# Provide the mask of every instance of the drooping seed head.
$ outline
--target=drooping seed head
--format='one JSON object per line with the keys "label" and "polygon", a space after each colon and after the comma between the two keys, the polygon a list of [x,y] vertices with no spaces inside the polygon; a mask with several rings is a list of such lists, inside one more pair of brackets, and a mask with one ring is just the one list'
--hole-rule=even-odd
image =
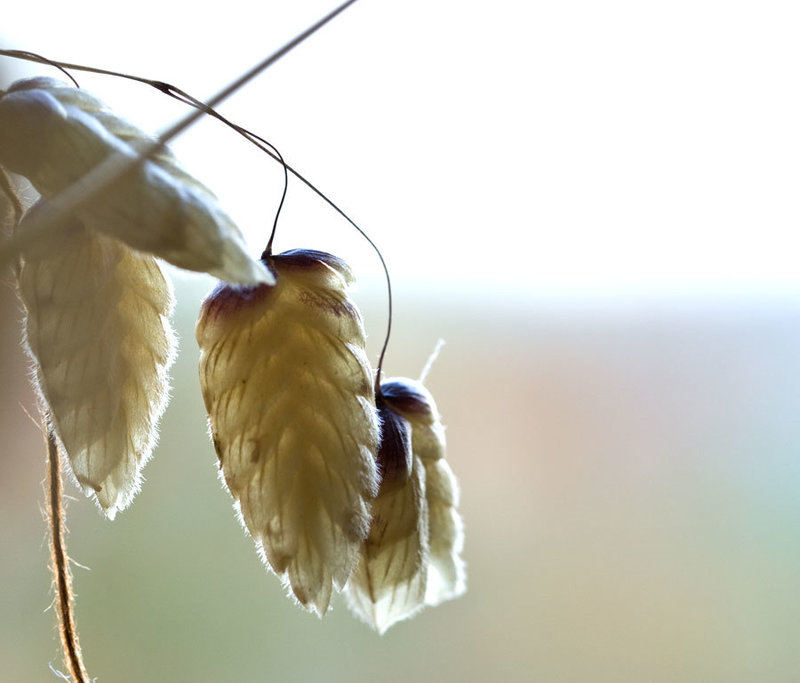
{"label": "drooping seed head", "polygon": [[[74,477],[87,495],[95,499],[109,519],[129,505],[140,485],[142,468],[149,458],[156,441],[157,422],[166,404],[168,393],[168,369],[174,357],[175,340],[168,321],[173,305],[172,290],[154,257],[132,250],[117,240],[87,229],[78,219],[63,220],[59,232],[66,237],[56,250],[47,249],[47,255],[23,260],[18,272],[20,296],[25,307],[24,329],[27,348],[34,364],[34,380],[51,426],[67,456]],[[42,200],[27,213],[18,229],[24,232],[27,222],[42,206]]]}
{"label": "drooping seed head", "polygon": [[[241,284],[272,282],[271,273],[249,256],[241,233],[210,191],[182,169],[168,150],[163,148],[130,173],[75,210],[76,217],[88,228],[113,236],[135,249],[156,255],[182,268],[209,273],[222,279]],[[0,163],[27,178],[45,199],[52,200],[112,156],[130,161],[153,144],[154,139],[118,116],[89,93],[48,77],[16,81],[0,98]]]}
{"label": "drooping seed head", "polygon": [[412,447],[414,456],[419,458],[424,465],[426,474],[426,492],[430,521],[430,566],[427,584],[426,603],[434,605],[460,595],[466,590],[466,570],[461,556],[464,542],[464,525],[458,509],[459,501],[459,490],[457,481],[450,466],[445,458],[446,449],[445,432],[436,404],[429,390],[419,382],[404,378],[393,378],[381,384],[381,395],[384,402],[410,422],[412,433]]}
{"label": "drooping seed head", "polygon": [[380,489],[373,505],[370,532],[361,548],[359,564],[346,588],[348,603],[352,611],[379,632],[383,633],[396,622],[411,617],[424,606],[428,571],[429,522],[427,501],[425,494],[425,469],[419,458],[412,453],[411,428],[408,421],[379,399],[377,404],[382,426],[378,460],[381,477]]}
{"label": "drooping seed head", "polygon": [[344,262],[326,253],[297,249],[267,259],[277,284],[253,288],[217,287],[203,303],[195,332],[200,348],[200,379],[212,437],[224,479],[240,510],[242,518],[268,565],[287,582],[298,602],[322,615],[327,610],[333,586],[343,587],[358,560],[358,550],[369,529],[369,508],[377,490],[376,453],[378,434],[370,367],[364,351],[364,330],[359,312],[346,294],[353,277]]}

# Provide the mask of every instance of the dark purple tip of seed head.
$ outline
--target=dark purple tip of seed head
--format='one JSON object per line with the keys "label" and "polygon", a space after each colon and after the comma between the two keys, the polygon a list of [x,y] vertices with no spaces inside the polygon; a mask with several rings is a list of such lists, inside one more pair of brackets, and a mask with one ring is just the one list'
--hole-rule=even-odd
{"label": "dark purple tip of seed head", "polygon": [[433,411],[426,395],[415,386],[409,383],[397,380],[385,382],[380,386],[380,393],[384,400],[388,403],[395,409],[403,414],[416,415],[427,415]]}
{"label": "dark purple tip of seed head", "polygon": [[213,320],[219,317],[227,316],[263,300],[273,292],[274,286],[265,284],[254,286],[245,286],[235,285],[225,282],[220,282],[206,298],[201,306],[201,313],[206,319]]}
{"label": "dark purple tip of seed head", "polygon": [[322,269],[329,268],[337,272],[349,285],[354,279],[351,269],[344,260],[329,253],[310,249],[293,249],[274,256],[269,259],[262,259],[267,265],[270,259],[280,268],[311,269],[315,268]]}
{"label": "dark purple tip of seed head", "polygon": [[407,420],[378,398],[376,405],[381,424],[381,437],[377,455],[377,460],[382,478],[382,483],[389,484],[405,481],[411,472],[412,462],[411,428]]}

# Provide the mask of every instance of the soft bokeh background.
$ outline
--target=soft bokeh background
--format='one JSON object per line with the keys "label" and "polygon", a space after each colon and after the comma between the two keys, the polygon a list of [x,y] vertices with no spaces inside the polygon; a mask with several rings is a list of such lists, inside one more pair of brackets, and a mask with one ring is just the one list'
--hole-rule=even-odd
{"label": "soft bokeh background", "polygon": [[[89,671],[101,681],[349,681],[736,682],[800,680],[800,424],[800,279],[797,244],[800,132],[798,15],[790,2],[427,3],[362,1],[222,107],[230,117],[264,135],[362,225],[383,249],[394,276],[396,317],[387,373],[417,376],[439,337],[447,342],[428,380],[448,424],[449,458],[462,483],[469,593],[377,636],[352,618],[340,601],[322,622],[296,608],[260,564],[217,478],[197,383],[193,321],[211,278],[175,273],[181,353],[173,371],[174,393],[144,488],[131,508],[110,524],[69,484],[69,549],[76,562],[77,616]],[[140,1],[120,20],[103,4],[33,2],[4,9],[1,44],[167,80],[204,98],[331,8],[326,2],[229,2],[204,13],[192,4]],[[13,291],[3,287],[0,359],[0,678],[11,681],[55,681],[47,663],[60,666],[42,517],[43,446],[22,352]],[[214,122],[204,122],[174,144],[184,162],[215,190],[259,251],[281,189],[281,170]],[[387,315],[380,272],[368,247],[318,199],[294,182],[276,246],[325,248],[349,260],[356,272],[375,359]],[[158,131],[184,111],[145,87],[81,74],[80,82],[144,127]],[[48,70],[4,59],[2,83]]]}

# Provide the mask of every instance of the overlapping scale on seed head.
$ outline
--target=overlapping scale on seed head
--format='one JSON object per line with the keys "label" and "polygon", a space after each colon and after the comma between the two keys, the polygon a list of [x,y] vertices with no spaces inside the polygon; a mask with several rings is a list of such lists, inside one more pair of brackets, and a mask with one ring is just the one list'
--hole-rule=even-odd
{"label": "overlapping scale on seed head", "polygon": [[267,260],[276,277],[276,285],[239,289],[221,284],[203,303],[196,331],[200,352],[200,380],[215,448],[226,483],[240,509],[242,518],[269,566],[284,579],[299,602],[322,615],[327,610],[333,587],[343,587],[358,560],[358,550],[369,529],[369,507],[378,487],[375,460],[378,432],[370,367],[364,351],[364,332],[361,317],[346,292],[353,278],[344,262],[326,253],[295,249]]}

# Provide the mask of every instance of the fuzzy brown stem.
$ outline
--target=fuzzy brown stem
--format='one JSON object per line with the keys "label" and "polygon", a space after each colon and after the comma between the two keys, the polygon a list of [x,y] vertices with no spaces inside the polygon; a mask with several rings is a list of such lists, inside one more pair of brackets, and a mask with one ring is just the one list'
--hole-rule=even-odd
{"label": "fuzzy brown stem", "polygon": [[72,590],[72,583],[65,543],[65,517],[62,498],[62,487],[58,446],[52,432],[48,430],[47,445],[48,457],[48,513],[51,537],[51,558],[61,641],[66,665],[73,680],[77,683],[89,683],[90,679],[84,666],[73,613],[74,596]]}

